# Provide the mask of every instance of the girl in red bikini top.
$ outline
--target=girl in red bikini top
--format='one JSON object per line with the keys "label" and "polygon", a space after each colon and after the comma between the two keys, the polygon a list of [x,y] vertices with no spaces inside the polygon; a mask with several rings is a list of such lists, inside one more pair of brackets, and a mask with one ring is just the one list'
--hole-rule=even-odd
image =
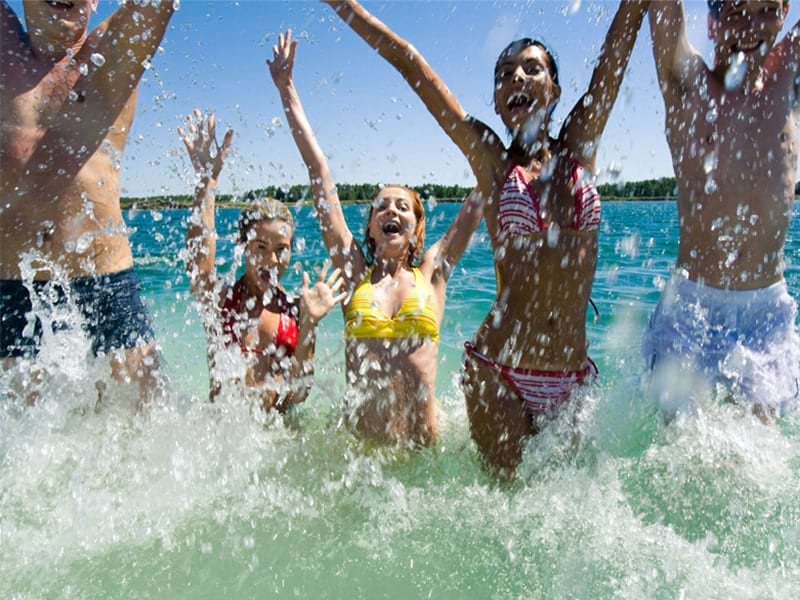
{"label": "girl in red bikini top", "polygon": [[275,297],[272,304],[277,311],[277,327],[274,332],[274,336],[269,346],[248,345],[245,338],[248,330],[253,328],[253,319],[248,318],[247,300],[253,296],[248,293],[246,281],[244,277],[237,281],[227,294],[224,294],[224,300],[221,308],[222,316],[222,331],[226,345],[239,347],[243,353],[251,353],[263,356],[293,356],[298,342],[299,331],[298,327],[299,307],[297,303],[290,300],[285,292],[279,288],[275,290]]}
{"label": "girl in red bikini top", "polygon": [[213,115],[204,116],[196,109],[189,119],[189,135],[178,129],[200,179],[195,195],[194,207],[187,234],[188,257],[187,266],[193,294],[204,307],[204,315],[217,315],[221,323],[206,322],[212,400],[221,388],[220,374],[216,368],[216,354],[220,344],[241,349],[247,368],[244,384],[259,391],[264,409],[275,407],[282,409],[304,400],[308,392],[308,385],[290,385],[288,392],[278,394],[276,380],[299,382],[311,375],[316,325],[346,295],[338,292],[344,284],[337,269],[328,277],[328,267],[323,269],[316,284],[310,287],[308,275],[304,273],[302,289],[296,301],[291,299],[279,282],[290,261],[294,222],[291,212],[283,203],[273,199],[260,200],[240,215],[238,226],[238,241],[244,248],[245,272],[232,287],[225,287],[219,292],[215,263],[216,245],[214,206],[214,190],[233,135],[232,131],[228,131],[221,146],[216,142]]}

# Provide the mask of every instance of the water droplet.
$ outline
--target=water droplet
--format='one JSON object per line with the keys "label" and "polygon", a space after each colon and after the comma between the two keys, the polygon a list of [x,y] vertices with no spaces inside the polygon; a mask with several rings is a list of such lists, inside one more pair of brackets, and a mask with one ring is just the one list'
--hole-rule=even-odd
{"label": "water droplet", "polygon": [[141,62],[142,67],[146,70],[148,70],[151,68],[152,64],[150,60],[146,58]]}
{"label": "water droplet", "polygon": [[79,71],[82,76],[87,76],[89,71],[88,70],[88,65],[82,62],[79,66]]}
{"label": "water droplet", "polygon": [[553,248],[557,245],[559,240],[560,234],[560,228],[556,223],[552,223],[547,230],[547,243],[548,247]]}
{"label": "water droplet", "polygon": [[739,51],[734,58],[726,71],[724,79],[724,83],[726,91],[733,91],[739,88],[743,81],[746,71],[746,64],[744,60],[744,54]]}
{"label": "water droplet", "polygon": [[71,90],[68,95],[68,99],[73,102],[77,101],[78,97],[78,93],[73,90]]}
{"label": "water droplet", "polygon": [[712,171],[716,169],[718,163],[717,158],[716,152],[710,150],[705,156],[703,165],[704,171],[708,176]]}
{"label": "water droplet", "polygon": [[93,53],[90,57],[91,62],[97,67],[101,67],[105,64],[106,60],[102,54],[98,53]]}
{"label": "water droplet", "polygon": [[706,180],[705,187],[704,185],[704,190],[706,194],[710,194],[714,193],[719,189],[713,177],[709,176]]}

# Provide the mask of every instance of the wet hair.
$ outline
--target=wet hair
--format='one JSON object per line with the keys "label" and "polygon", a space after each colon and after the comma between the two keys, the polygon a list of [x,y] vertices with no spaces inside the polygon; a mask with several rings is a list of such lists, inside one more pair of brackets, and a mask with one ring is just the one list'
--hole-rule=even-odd
{"label": "wet hair", "polygon": [[496,72],[502,59],[512,54],[512,50],[518,53],[532,46],[537,46],[545,53],[548,59],[549,66],[548,70],[552,80],[557,85],[559,85],[559,75],[557,61],[554,54],[544,42],[540,40],[526,37],[511,42],[500,54],[496,62],[495,71]]}
{"label": "wet hair", "polygon": [[[548,72],[554,84],[560,86],[559,79],[558,63],[554,53],[550,49],[542,40],[527,37],[513,41],[505,47],[498,57],[495,66],[495,75],[497,74],[497,70],[502,60],[506,57],[512,54],[512,52],[517,53],[521,52],[527,48],[533,46],[539,47],[545,54],[548,60]],[[556,107],[557,103],[556,101],[550,108],[548,113],[551,118]]]}
{"label": "wet hair", "polygon": [[240,215],[238,222],[239,238],[239,243],[246,244],[249,240],[249,234],[252,228],[258,223],[264,221],[282,221],[289,225],[292,230],[292,238],[294,234],[295,224],[291,212],[286,205],[278,200],[271,198],[263,198],[255,202],[249,207],[243,210]]}
{"label": "wet hair", "polygon": [[426,219],[425,210],[420,197],[418,193],[412,189],[404,185],[398,184],[389,184],[383,186],[375,195],[370,204],[370,208],[367,219],[364,243],[366,262],[370,265],[374,264],[376,245],[369,233],[369,227],[373,214],[376,200],[382,191],[388,188],[398,188],[407,192],[411,198],[412,208],[417,221],[411,246],[407,258],[407,266],[411,267],[417,265],[422,253],[424,246],[426,226]]}
{"label": "wet hair", "polygon": [[722,7],[723,0],[707,0],[708,9],[711,16],[716,19],[719,19]]}

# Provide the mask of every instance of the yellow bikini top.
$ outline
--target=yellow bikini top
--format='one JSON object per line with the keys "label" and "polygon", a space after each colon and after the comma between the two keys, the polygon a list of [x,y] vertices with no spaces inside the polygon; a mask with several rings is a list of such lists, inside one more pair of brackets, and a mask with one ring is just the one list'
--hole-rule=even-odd
{"label": "yellow bikini top", "polygon": [[414,280],[414,288],[408,295],[394,317],[390,318],[375,301],[373,286],[371,282],[372,268],[370,268],[353,293],[345,315],[345,335],[350,338],[408,338],[412,337],[427,338],[438,344],[440,340],[439,325],[434,308],[432,291],[429,283],[418,268],[413,268]]}

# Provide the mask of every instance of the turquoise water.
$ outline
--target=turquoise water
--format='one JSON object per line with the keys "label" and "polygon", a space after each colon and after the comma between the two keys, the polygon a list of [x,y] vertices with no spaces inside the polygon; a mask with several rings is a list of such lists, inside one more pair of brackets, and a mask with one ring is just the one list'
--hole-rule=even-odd
{"label": "turquoise water", "polygon": [[[366,449],[339,427],[336,405],[344,390],[340,313],[331,314],[321,326],[315,389],[305,407],[288,421],[252,414],[246,399],[234,391],[213,407],[206,402],[205,342],[178,255],[185,235],[186,211],[127,212],[137,267],[156,326],[170,382],[170,402],[139,418],[128,409],[131,389],[109,383],[110,403],[95,407],[93,377],[109,378],[103,365],[84,360],[79,339],[58,339],[62,353],[47,363],[53,382],[36,408],[24,410],[9,402],[0,413],[0,597],[31,598],[243,598],[266,597],[449,598],[610,597],[633,598],[792,598],[800,587],[800,418],[791,415],[778,426],[765,426],[734,406],[707,403],[698,416],[665,426],[641,392],[639,346],[643,328],[673,263],[677,244],[677,217],[675,203],[605,203],[594,297],[601,317],[589,319],[591,350],[604,378],[575,415],[567,415],[530,443],[518,482],[498,486],[480,468],[457,383],[462,346],[487,313],[495,293],[488,237],[481,229],[452,277],[448,295],[437,389],[443,414],[442,439],[435,449],[418,451]],[[295,258],[300,264],[288,273],[288,289],[300,282],[300,269],[318,265],[325,255],[311,210],[298,208]],[[800,205],[796,203],[786,253],[790,291],[800,298]],[[219,245],[220,270],[230,273],[236,210],[219,210],[218,230],[229,238]],[[444,232],[458,206],[429,206],[429,244]],[[353,231],[362,231],[366,209],[352,205],[345,210]]]}

